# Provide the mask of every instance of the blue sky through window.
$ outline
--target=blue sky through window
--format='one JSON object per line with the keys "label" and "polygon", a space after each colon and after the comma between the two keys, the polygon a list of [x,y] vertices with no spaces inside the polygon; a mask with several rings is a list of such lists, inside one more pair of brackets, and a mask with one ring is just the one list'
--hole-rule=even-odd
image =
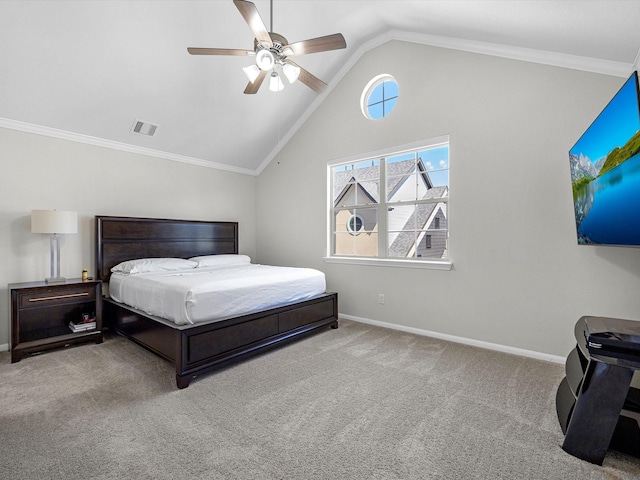
{"label": "blue sky through window", "polygon": [[434,148],[418,152],[419,156],[422,160],[434,186],[449,186],[449,148],[448,145],[442,147]]}
{"label": "blue sky through window", "polygon": [[369,96],[367,103],[367,108],[369,115],[372,119],[378,119],[388,115],[395,106],[398,96],[398,86],[396,82],[389,80],[381,83],[375,87]]}
{"label": "blue sky through window", "polygon": [[[427,149],[417,152],[418,158],[422,159],[424,165],[434,186],[449,186],[449,147],[446,146]],[[399,162],[414,159],[416,154],[412,153],[402,154],[387,158],[389,163]]]}

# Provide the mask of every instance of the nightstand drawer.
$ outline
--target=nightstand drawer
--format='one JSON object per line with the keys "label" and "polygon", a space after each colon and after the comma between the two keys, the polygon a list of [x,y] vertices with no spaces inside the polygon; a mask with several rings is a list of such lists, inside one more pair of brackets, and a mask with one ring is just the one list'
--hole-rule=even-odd
{"label": "nightstand drawer", "polygon": [[91,301],[95,299],[95,285],[88,285],[84,287],[73,286],[74,288],[57,287],[45,289],[40,289],[33,291],[21,293],[19,302],[21,308],[38,307],[42,306],[55,305]]}

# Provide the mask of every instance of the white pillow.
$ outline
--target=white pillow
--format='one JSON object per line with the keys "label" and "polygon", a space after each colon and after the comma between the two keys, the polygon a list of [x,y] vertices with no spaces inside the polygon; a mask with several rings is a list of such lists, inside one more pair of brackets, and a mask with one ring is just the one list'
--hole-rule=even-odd
{"label": "white pillow", "polygon": [[172,271],[196,268],[198,264],[196,262],[179,258],[147,258],[145,259],[138,259],[126,261],[119,264],[112,268],[110,272],[114,272],[126,274],[132,274],[153,272],[160,271]]}
{"label": "white pillow", "polygon": [[248,255],[230,254],[220,254],[218,255],[212,255],[192,257],[189,260],[197,262],[197,267],[205,267],[226,266],[248,264],[252,261]]}

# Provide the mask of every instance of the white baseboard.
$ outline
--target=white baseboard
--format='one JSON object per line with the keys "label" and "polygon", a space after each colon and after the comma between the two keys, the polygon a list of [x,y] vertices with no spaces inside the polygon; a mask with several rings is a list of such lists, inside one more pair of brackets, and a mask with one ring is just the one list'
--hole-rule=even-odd
{"label": "white baseboard", "polygon": [[502,352],[565,365],[566,357],[557,356],[533,351],[486,342],[472,339],[434,332],[417,328],[383,322],[355,316],[340,313],[339,318],[372,325],[401,331],[434,338],[477,347]]}
{"label": "white baseboard", "polygon": [[[373,320],[361,317],[340,313],[338,317],[344,319],[405,332],[439,339],[472,346],[536,359],[565,365],[566,357],[553,355],[491,343],[477,340],[440,333],[417,328]],[[9,344],[0,344],[0,352],[9,351]]]}

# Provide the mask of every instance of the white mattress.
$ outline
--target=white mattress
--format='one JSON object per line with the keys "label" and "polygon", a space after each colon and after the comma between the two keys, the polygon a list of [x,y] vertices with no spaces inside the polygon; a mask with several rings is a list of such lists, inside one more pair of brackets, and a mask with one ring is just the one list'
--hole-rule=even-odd
{"label": "white mattress", "polygon": [[317,270],[306,268],[281,267],[253,264],[245,264],[222,267],[201,267],[193,269],[168,272],[143,273],[131,275],[112,273],[109,285],[110,296],[116,301],[125,304],[152,315],[167,319],[179,325],[229,318],[315,297],[325,292],[326,282],[324,274]]}

